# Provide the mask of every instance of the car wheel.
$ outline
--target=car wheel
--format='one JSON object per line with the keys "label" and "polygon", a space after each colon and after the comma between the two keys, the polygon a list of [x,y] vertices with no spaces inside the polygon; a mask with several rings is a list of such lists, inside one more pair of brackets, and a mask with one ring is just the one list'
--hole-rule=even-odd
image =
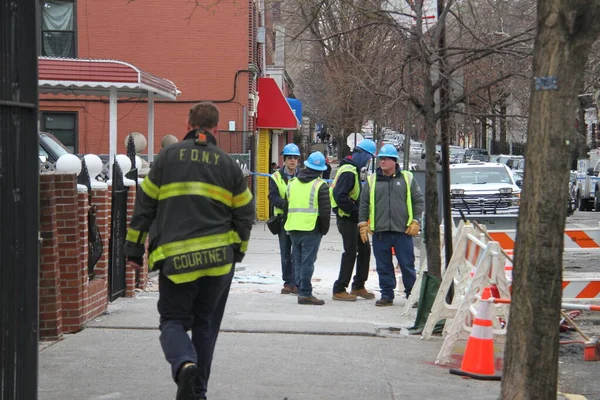
{"label": "car wheel", "polygon": [[577,198],[578,210],[581,211],[586,211],[587,207],[587,201],[582,199],[581,200],[580,194],[579,192]]}

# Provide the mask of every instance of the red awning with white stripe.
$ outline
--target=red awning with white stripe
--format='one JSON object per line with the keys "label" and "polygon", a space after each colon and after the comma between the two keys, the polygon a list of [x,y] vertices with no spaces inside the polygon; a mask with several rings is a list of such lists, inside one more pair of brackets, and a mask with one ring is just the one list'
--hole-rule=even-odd
{"label": "red awning with white stripe", "polygon": [[82,95],[107,96],[110,88],[117,88],[118,97],[136,98],[144,98],[148,96],[148,92],[153,92],[155,98],[175,100],[180,93],[175,84],[168,79],[157,77],[126,62],[115,60],[76,59],[39,57],[38,63],[39,73],[39,87],[40,93],[68,95]]}

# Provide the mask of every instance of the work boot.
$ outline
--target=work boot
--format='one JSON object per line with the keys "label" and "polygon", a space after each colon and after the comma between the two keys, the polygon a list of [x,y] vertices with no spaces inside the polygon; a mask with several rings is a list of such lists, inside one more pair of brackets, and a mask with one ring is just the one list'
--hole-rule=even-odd
{"label": "work boot", "polygon": [[333,293],[332,298],[333,300],[344,301],[355,301],[357,300],[357,296],[353,294],[347,293],[349,292],[343,291],[345,292]]}
{"label": "work boot", "polygon": [[177,380],[178,388],[177,393],[176,400],[197,400],[200,395],[196,393],[195,386],[195,382],[198,378],[198,369],[196,365],[190,362],[183,365],[179,372],[177,376]]}
{"label": "work boot", "polygon": [[349,293],[352,295],[366,299],[374,299],[375,297],[374,293],[368,292],[365,288],[361,288],[363,289],[353,290]]}
{"label": "work boot", "polygon": [[379,307],[393,306],[393,300],[388,298],[381,298],[381,299],[376,301],[375,305]]}
{"label": "work boot", "polygon": [[324,305],[325,302],[313,296],[309,296],[311,297],[298,297],[298,304],[309,305]]}
{"label": "work boot", "polygon": [[297,286],[293,286],[291,290],[291,294],[294,295],[298,295],[298,288]]}
{"label": "work boot", "polygon": [[[281,294],[292,294],[294,289],[291,285],[287,284],[284,284],[283,288],[281,290]],[[297,294],[297,290],[296,288],[296,292]]]}

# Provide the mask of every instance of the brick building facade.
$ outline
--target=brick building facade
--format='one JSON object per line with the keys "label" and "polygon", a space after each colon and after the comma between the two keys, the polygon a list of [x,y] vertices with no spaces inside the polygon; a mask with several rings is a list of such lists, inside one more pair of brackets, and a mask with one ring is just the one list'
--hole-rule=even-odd
{"label": "brick building facade", "polygon": [[[166,2],[158,0],[131,2],[116,0],[93,1],[89,0],[73,0],[70,31],[56,31],[43,22],[41,29],[42,40],[42,55],[50,56],[61,55],[51,48],[64,45],[64,40],[49,40],[55,37],[62,39],[69,34],[73,34],[72,49],[68,56],[79,58],[108,59],[122,60],[150,73],[174,81],[181,93],[176,102],[157,101],[155,107],[155,152],[159,152],[161,137],[172,133],[180,139],[185,135],[185,124],[189,107],[199,101],[209,100],[217,103],[221,111],[220,135],[229,136],[229,131],[253,131],[256,85],[262,63],[262,52],[256,38],[260,17],[257,4],[251,0],[247,2],[218,2],[207,8],[196,6],[194,2]],[[108,99],[71,96],[42,95],[40,99],[40,128],[53,132],[62,129],[62,138],[71,133],[68,122],[61,121],[62,116],[73,121],[73,143],[69,146],[74,153],[83,153],[108,154]],[[118,107],[118,153],[125,153],[124,137],[131,132],[140,132],[146,135],[147,125],[147,105],[145,99],[120,99]],[[52,7],[64,6],[64,2],[46,1],[42,7],[42,20],[52,18]],[[235,152],[242,146],[233,143],[230,152]],[[236,141],[242,141],[242,135],[237,134]],[[57,127],[59,122],[67,125]],[[231,138],[223,138],[227,143]]]}

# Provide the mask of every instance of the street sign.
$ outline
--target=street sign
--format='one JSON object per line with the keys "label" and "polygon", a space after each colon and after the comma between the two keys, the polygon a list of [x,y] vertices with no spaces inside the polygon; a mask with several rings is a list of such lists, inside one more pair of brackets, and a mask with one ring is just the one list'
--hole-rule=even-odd
{"label": "street sign", "polygon": [[[385,0],[384,9],[388,10],[391,17],[395,19],[399,24],[407,29],[410,29],[416,26],[416,16],[414,2],[416,0]],[[432,28],[437,22],[438,18],[437,5],[437,0],[421,0],[423,4],[422,9],[422,26],[423,32],[425,32]]]}

